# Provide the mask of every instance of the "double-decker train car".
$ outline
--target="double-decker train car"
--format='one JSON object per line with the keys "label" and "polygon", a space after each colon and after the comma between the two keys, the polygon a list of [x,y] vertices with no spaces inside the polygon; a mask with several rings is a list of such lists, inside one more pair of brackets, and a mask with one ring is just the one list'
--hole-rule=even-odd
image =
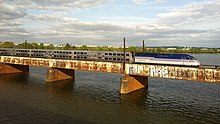
{"label": "double-decker train car", "polygon": [[[53,50],[35,49],[18,49],[4,48],[0,48],[0,55],[7,56],[11,56],[30,57],[45,58],[64,59],[72,59],[77,60],[94,61],[98,61],[115,62],[123,62],[124,60],[124,53],[115,51],[94,51],[76,50]],[[125,59],[126,63],[127,63],[131,62],[132,58],[132,54],[130,52],[126,52],[125,57]]]}
{"label": "double-decker train car", "polygon": [[134,53],[133,57],[134,55],[133,62],[136,63],[140,63],[157,64],[173,65],[177,65],[194,66],[199,66],[200,64],[200,63],[197,59],[190,55],[186,54],[168,54],[152,53]]}
{"label": "double-decker train car", "polygon": [[[95,51],[75,50],[54,50],[34,49],[20,49],[4,48],[0,48],[0,55],[5,56],[10,56],[31,57],[44,58],[65,59],[81,60],[90,61],[95,61],[114,62],[124,62],[124,54],[123,52],[113,51]],[[128,63],[132,63],[153,64],[157,64],[174,65],[195,66],[199,66],[200,62],[194,58],[194,57],[187,54],[169,54],[149,53],[136,53],[126,52],[125,55],[125,62]]]}

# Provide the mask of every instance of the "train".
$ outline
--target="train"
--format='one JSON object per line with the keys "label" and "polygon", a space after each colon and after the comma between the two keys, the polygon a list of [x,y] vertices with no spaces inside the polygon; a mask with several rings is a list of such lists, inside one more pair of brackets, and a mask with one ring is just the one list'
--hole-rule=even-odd
{"label": "train", "polygon": [[0,55],[3,56],[9,56],[30,57],[41,58],[62,59],[82,60],[89,61],[94,61],[115,62],[120,62],[120,63],[124,62],[124,55],[125,57],[125,62],[128,63],[152,64],[168,65],[172,65],[193,66],[199,66],[200,64],[199,60],[192,56],[187,54],[171,54],[151,53],[130,52],[125,52],[113,51],[96,51],[76,50],[55,50],[35,49],[24,49],[4,48],[0,48]]}

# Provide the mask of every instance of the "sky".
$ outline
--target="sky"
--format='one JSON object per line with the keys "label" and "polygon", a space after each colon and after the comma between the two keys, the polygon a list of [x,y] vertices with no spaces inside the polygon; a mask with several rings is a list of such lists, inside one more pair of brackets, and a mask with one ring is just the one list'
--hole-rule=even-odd
{"label": "sky", "polygon": [[61,44],[68,43],[74,45],[87,45],[110,46],[122,46],[124,36],[126,39],[126,45],[131,46],[141,46],[144,39],[145,41],[145,46],[172,46],[195,47],[220,47],[220,0],[0,0],[0,41],[12,41],[16,43],[21,43],[25,41],[49,44]]}

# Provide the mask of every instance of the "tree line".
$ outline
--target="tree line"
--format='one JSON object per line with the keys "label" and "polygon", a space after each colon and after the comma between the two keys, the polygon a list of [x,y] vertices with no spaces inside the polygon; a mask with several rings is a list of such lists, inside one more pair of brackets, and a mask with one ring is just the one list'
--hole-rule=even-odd
{"label": "tree line", "polygon": [[[26,49],[48,49],[65,50],[83,50],[100,51],[121,51],[125,50],[121,47],[111,47],[105,46],[89,47],[85,45],[79,46],[81,47],[73,46],[67,43],[62,47],[55,46],[52,44],[46,45],[43,43],[28,43],[26,40],[25,42],[18,44],[14,44],[14,42],[1,42],[0,44],[0,48],[9,48]],[[180,47],[175,49],[170,49],[172,50],[165,48],[160,48],[162,47],[155,48],[145,47],[144,50],[145,52],[168,53],[220,53],[220,49],[218,48],[195,48],[187,49],[187,50]],[[142,52],[143,50],[144,49],[140,47],[130,46],[131,47],[126,47],[126,51],[129,52]]]}

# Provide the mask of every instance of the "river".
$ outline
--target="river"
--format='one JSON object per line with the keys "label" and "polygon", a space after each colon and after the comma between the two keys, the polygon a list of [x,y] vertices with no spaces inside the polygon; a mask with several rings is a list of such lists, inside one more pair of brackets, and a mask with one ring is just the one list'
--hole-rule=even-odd
{"label": "river", "polygon": [[[21,124],[26,123],[51,123],[56,124],[56,123],[99,124],[170,124],[174,123],[183,124],[189,123],[214,124],[220,123],[220,84],[214,83],[205,83],[189,81],[154,78],[149,78],[149,84],[148,89],[143,89],[127,95],[120,95],[119,91],[120,83],[120,77],[123,75],[108,73],[102,73],[83,71],[76,71],[76,77],[75,81],[66,81],[51,83],[45,83],[44,80],[46,76],[46,68],[40,67],[30,67],[30,74],[18,74],[0,75],[0,124],[6,124],[17,123]],[[220,54],[197,54],[192,56],[194,56],[200,60],[202,64],[209,64],[220,65]]]}

